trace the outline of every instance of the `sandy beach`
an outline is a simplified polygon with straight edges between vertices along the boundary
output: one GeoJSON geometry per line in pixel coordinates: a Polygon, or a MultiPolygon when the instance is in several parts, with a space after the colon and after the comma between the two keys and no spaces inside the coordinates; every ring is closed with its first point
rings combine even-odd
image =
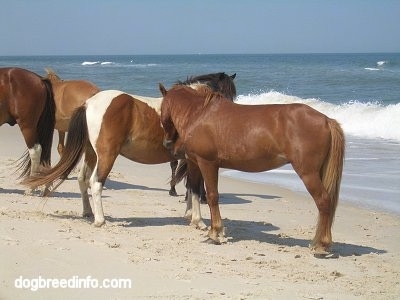
{"type": "MultiPolygon", "coordinates": [[[[81,217],[82,205],[75,172],[50,198],[24,196],[24,187],[18,183],[13,162],[18,159],[25,149],[19,128],[3,125],[0,130],[0,299],[82,299],[87,297],[101,299],[147,299],[156,298],[179,299],[398,299],[400,295],[400,217],[339,203],[333,230],[334,243],[332,250],[339,257],[328,259],[315,259],[308,246],[313,235],[318,211],[311,197],[277,187],[244,182],[220,177],[220,210],[225,223],[228,242],[221,245],[206,244],[206,232],[190,227],[183,217],[185,209],[183,184],[177,187],[179,197],[168,196],[169,164],[155,165],[142,165],[119,157],[106,183],[102,198],[107,225],[96,229],[90,220],[81,217]],[[33,292],[32,280],[37,278],[58,280],[85,279],[105,280],[130,279],[131,288],[43,288],[33,292]]],[[[202,211],[206,224],[210,223],[208,205],[202,205],[202,211]]],[[[53,150],[53,161],[58,161],[58,154],[53,150]]]]}

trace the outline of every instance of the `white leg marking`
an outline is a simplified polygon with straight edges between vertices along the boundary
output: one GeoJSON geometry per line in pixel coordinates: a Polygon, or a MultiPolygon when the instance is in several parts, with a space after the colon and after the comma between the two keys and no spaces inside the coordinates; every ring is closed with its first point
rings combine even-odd
{"type": "Polygon", "coordinates": [[[83,157],[81,168],[78,175],[78,180],[79,186],[81,193],[83,208],[83,214],[82,212],[83,217],[92,217],[93,213],[90,205],[89,198],[88,190],[89,186],[89,180],[91,173],[91,171],[87,164],[85,160],[85,157],[83,157]]]}
{"type": "Polygon", "coordinates": [[[99,181],[98,183],[97,172],[97,163],[96,166],[92,175],[90,179],[90,181],[92,196],[94,208],[94,226],[98,227],[102,226],[105,222],[101,196],[102,196],[102,191],[103,187],[101,183],[99,181]]]}
{"type": "Polygon", "coordinates": [[[188,219],[192,219],[192,193],[188,188],[187,190],[187,194],[186,210],[184,216],[184,217],[188,219]]]}
{"type": "MultiPolygon", "coordinates": [[[[33,176],[38,174],[40,165],[40,160],[42,149],[41,145],[39,144],[35,144],[32,148],[28,149],[29,155],[31,162],[30,176],[33,176]]],[[[29,188],[25,190],[24,194],[27,195],[33,195],[35,189],[31,188],[29,188]]]]}
{"type": "Polygon", "coordinates": [[[199,195],[194,193],[192,193],[192,216],[191,225],[196,226],[194,227],[198,228],[202,230],[205,230],[207,227],[203,221],[201,217],[200,202],[199,195]]]}
{"type": "Polygon", "coordinates": [[[41,145],[39,144],[35,144],[32,149],[28,149],[31,162],[31,168],[30,175],[35,175],[38,173],[40,164],[40,160],[42,149],[41,145]]]}

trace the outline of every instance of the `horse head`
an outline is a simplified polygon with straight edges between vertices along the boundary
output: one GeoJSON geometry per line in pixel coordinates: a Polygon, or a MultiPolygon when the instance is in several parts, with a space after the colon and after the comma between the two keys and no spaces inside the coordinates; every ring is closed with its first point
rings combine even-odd
{"type": "Polygon", "coordinates": [[[178,133],[172,121],[171,116],[171,107],[170,98],[167,96],[168,92],[162,84],[160,82],[159,87],[160,91],[163,97],[163,99],[161,103],[161,123],[165,133],[164,135],[164,139],[163,144],[165,148],[172,152],[174,145],[178,138],[178,133]]]}
{"type": "Polygon", "coordinates": [[[224,97],[233,101],[236,96],[236,89],[235,85],[233,81],[236,76],[236,72],[232,75],[228,75],[222,71],[218,73],[214,73],[197,76],[193,77],[189,77],[186,81],[182,82],[178,82],[177,84],[182,85],[199,84],[203,84],[209,86],[213,91],[218,92],[224,95],[224,97]]]}
{"type": "Polygon", "coordinates": [[[236,72],[232,75],[228,75],[223,72],[219,74],[219,79],[217,82],[219,89],[215,91],[217,91],[224,95],[224,97],[229,99],[233,101],[236,97],[236,90],[235,85],[233,81],[236,76],[236,72]]]}

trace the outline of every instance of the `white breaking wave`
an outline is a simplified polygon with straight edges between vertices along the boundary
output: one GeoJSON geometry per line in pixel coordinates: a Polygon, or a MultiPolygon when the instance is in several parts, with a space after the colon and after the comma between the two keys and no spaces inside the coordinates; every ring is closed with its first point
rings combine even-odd
{"type": "Polygon", "coordinates": [[[142,68],[158,66],[158,64],[154,63],[149,63],[137,64],[133,63],[133,60],[132,60],[128,63],[118,63],[110,61],[85,61],[80,64],[83,66],[84,66],[102,65],[103,66],[110,65],[118,67],[133,67],[142,68]]]}
{"type": "Polygon", "coordinates": [[[378,103],[372,102],[363,103],[356,101],[352,101],[338,105],[326,102],[313,98],[304,99],[299,97],[287,95],[275,91],[271,91],[253,95],[239,95],[235,103],[252,105],[261,104],[277,104],[300,103],[306,104],[323,113],[329,117],[337,120],[341,125],[346,134],[359,137],[368,138],[375,138],[390,139],[400,141],[400,104],[393,104],[385,106],[378,103]]]}
{"type": "Polygon", "coordinates": [[[80,65],[93,65],[101,63],[98,61],[85,61],[80,65]]]}

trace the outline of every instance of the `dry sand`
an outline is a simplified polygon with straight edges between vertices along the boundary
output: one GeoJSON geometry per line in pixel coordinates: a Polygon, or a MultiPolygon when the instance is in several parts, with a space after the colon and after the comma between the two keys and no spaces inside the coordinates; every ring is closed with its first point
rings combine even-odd
{"type": "MultiPolygon", "coordinates": [[[[24,195],[24,187],[18,184],[13,163],[26,150],[19,129],[5,125],[0,128],[0,299],[82,299],[87,297],[101,299],[128,299],[159,298],[182,299],[399,299],[400,292],[400,217],[376,212],[339,203],[333,233],[334,241],[333,250],[340,257],[331,259],[316,259],[307,247],[314,233],[317,210],[310,197],[272,186],[253,184],[220,177],[220,207],[229,241],[221,246],[205,243],[207,233],[188,226],[188,221],[183,218],[185,208],[182,183],[177,187],[181,197],[169,197],[168,192],[169,164],[151,166],[138,164],[120,157],[114,166],[102,195],[107,224],[101,228],[95,228],[90,221],[81,217],[82,206],[75,172],[49,199],[24,195]],[[44,279],[90,278],[100,280],[126,278],[131,280],[131,288],[110,289],[90,288],[85,289],[63,288],[50,288],[37,291],[15,288],[15,280],[21,278],[26,281],[40,277],[44,279]]],[[[209,225],[209,211],[207,205],[201,205],[206,224],[209,225]]],[[[53,151],[54,161],[59,156],[53,151]]]]}

